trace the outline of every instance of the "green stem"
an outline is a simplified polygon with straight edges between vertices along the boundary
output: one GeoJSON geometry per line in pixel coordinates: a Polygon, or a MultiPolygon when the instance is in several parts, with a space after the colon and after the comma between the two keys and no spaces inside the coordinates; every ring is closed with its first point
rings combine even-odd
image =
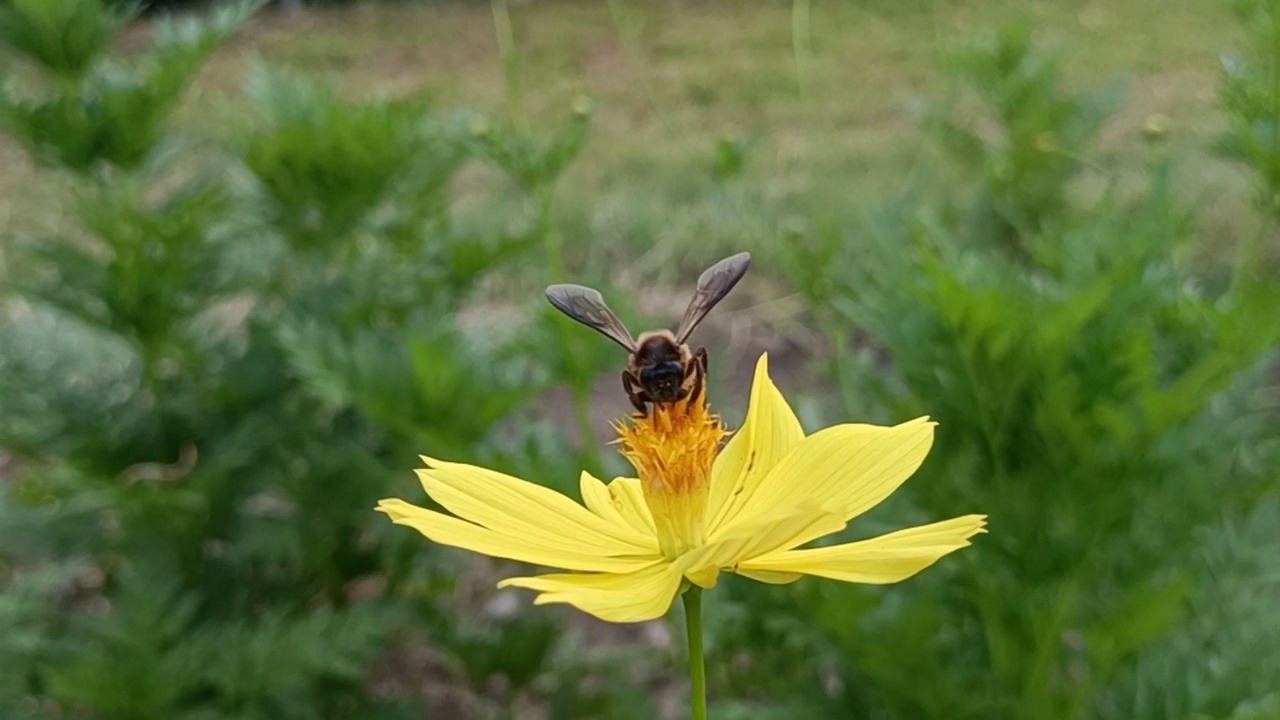
{"type": "Polygon", "coordinates": [[[550,278],[554,282],[564,282],[567,273],[564,266],[560,235],[556,231],[553,210],[553,189],[547,182],[542,182],[534,191],[536,206],[536,218],[538,233],[542,240],[550,278]]]}
{"type": "Polygon", "coordinates": [[[576,421],[583,445],[584,460],[592,473],[603,477],[604,466],[596,439],[595,433],[590,414],[591,386],[580,383],[575,383],[571,386],[576,421]]]}
{"type": "Polygon", "coordinates": [[[684,593],[683,599],[685,610],[688,645],[689,668],[691,683],[691,720],[706,720],[707,714],[706,689],[701,616],[701,588],[693,586],[684,593]]]}
{"type": "Polygon", "coordinates": [[[847,331],[837,322],[823,323],[824,334],[832,346],[833,353],[834,373],[840,393],[845,412],[851,416],[857,416],[860,409],[856,400],[856,392],[852,384],[848,371],[849,355],[847,349],[849,340],[847,331]]]}
{"type": "MultiPolygon", "coordinates": [[[[607,0],[612,20],[632,74],[653,113],[663,127],[668,140],[673,140],[678,147],[685,148],[702,141],[694,138],[688,127],[681,127],[659,99],[650,74],[645,70],[652,67],[653,63],[646,62],[639,38],[638,23],[634,21],[623,0],[607,0]]],[[[774,233],[771,224],[762,219],[762,214],[755,205],[749,207],[736,195],[731,194],[724,183],[713,183],[712,188],[727,205],[736,217],[756,227],[755,238],[770,238],[774,233]]]]}
{"type": "Polygon", "coordinates": [[[507,106],[510,122],[517,128],[523,128],[523,121],[520,80],[519,56],[516,46],[510,13],[507,0],[492,0],[491,4],[492,8],[496,38],[503,65],[507,106]]]}
{"type": "MultiPolygon", "coordinates": [[[[576,423],[581,437],[583,450],[589,471],[600,475],[604,470],[603,463],[596,440],[590,412],[592,380],[590,369],[581,367],[573,348],[574,340],[562,322],[557,324],[560,343],[570,364],[570,383],[576,423]]],[[[553,214],[553,188],[546,182],[534,189],[537,211],[537,231],[542,240],[550,279],[554,282],[563,282],[566,278],[560,234],[555,229],[553,214]]]]}
{"type": "Polygon", "coordinates": [[[650,77],[643,70],[653,65],[644,60],[642,49],[637,39],[638,33],[633,30],[635,26],[622,0],[608,0],[607,4],[624,53],[633,75],[652,110],[669,137],[687,145],[689,133],[678,127],[666,111],[666,107],[658,101],[657,95],[650,77]]]}
{"type": "Polygon", "coordinates": [[[810,0],[794,0],[792,7],[792,35],[794,60],[796,68],[798,89],[803,100],[808,100],[810,96],[810,72],[813,56],[812,48],[811,5],[810,0]]]}

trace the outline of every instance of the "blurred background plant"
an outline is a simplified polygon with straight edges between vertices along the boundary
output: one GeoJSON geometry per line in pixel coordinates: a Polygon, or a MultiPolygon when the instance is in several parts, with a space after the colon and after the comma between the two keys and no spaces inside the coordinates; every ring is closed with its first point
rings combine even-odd
{"type": "MultiPolygon", "coordinates": [[[[1072,93],[1058,82],[1057,59],[1036,49],[1027,26],[1019,24],[957,54],[951,65],[977,95],[925,113],[941,151],[940,187],[922,180],[870,218],[856,242],[841,234],[814,238],[787,265],[797,288],[816,288],[809,303],[836,317],[825,325],[863,328],[870,338],[855,362],[834,368],[894,418],[929,412],[942,423],[936,455],[898,512],[933,517],[958,504],[992,509],[992,536],[977,553],[886,599],[829,597],[807,588],[792,604],[798,617],[821,617],[815,641],[831,655],[838,691],[821,711],[837,715],[870,705],[894,717],[1256,717],[1254,705],[1226,706],[1212,680],[1160,702],[1130,702],[1165,692],[1132,667],[1157,654],[1173,676],[1192,677],[1206,662],[1241,663],[1265,678],[1258,688],[1280,684],[1277,659],[1245,644],[1214,648],[1220,659],[1189,643],[1173,648],[1160,641],[1197,618],[1191,609],[1198,594],[1221,592],[1214,547],[1243,523],[1275,523],[1274,509],[1258,503],[1276,488],[1274,350],[1280,338],[1280,288],[1273,279],[1227,284],[1193,276],[1176,260],[1197,223],[1175,192],[1176,161],[1153,153],[1142,187],[1120,182],[1095,156],[1097,130],[1118,107],[1112,91],[1072,93]],[[860,623],[850,623],[828,605],[869,604],[860,623]],[[852,269],[832,287],[815,276],[825,265],[852,269]],[[940,662],[946,671],[921,674],[917,668],[940,662]]],[[[1216,616],[1217,632],[1255,621],[1272,633],[1275,623],[1242,604],[1239,617],[1216,616]]],[[[1242,592],[1252,592],[1256,578],[1239,578],[1242,592]]],[[[1259,273],[1251,261],[1236,272],[1259,273]]]]}
{"type": "Polygon", "coordinates": [[[1280,2],[1257,0],[1234,6],[1247,41],[1223,58],[1216,158],[1154,113],[1118,142],[1127,100],[1123,84],[1093,77],[1022,23],[992,12],[992,34],[974,32],[935,58],[937,12],[800,6],[746,83],[700,23],[734,16],[745,29],[779,11],[727,4],[675,10],[613,2],[582,21],[575,6],[382,6],[320,12],[291,27],[272,11],[236,4],[176,17],[145,16],[101,0],[2,0],[0,125],[8,136],[0,273],[0,709],[5,718],[678,717],[680,669],[665,623],[610,628],[492,587],[511,568],[432,546],[371,511],[381,496],[413,497],[418,452],[491,465],[574,494],[581,468],[608,476],[625,469],[604,447],[608,419],[628,410],[616,381],[622,353],[548,308],[540,288],[563,279],[599,286],[635,327],[674,320],[699,268],[732,250],[756,251],[752,281],[707,323],[717,402],[735,422],[745,406],[746,370],[765,348],[808,427],[849,419],[891,422],[926,412],[942,423],[933,458],[902,495],[848,532],[849,538],[962,512],[989,512],[992,531],[969,553],[901,586],[868,589],[818,581],[775,587],[727,580],[708,605],[715,717],[1280,718],[1280,615],[1274,612],[1280,552],[1277,221],[1280,192],[1280,2]],[[947,71],[912,91],[921,134],[851,146],[843,116],[863,91],[830,85],[823,63],[841,62],[839,27],[895,18],[947,71]],[[358,37],[389,43],[425,32],[446,72],[456,43],[483,44],[496,65],[487,97],[441,75],[432,93],[361,67],[358,37]],[[547,31],[595,65],[616,62],[583,28],[611,27],[639,91],[588,100],[547,31]],[[662,97],[661,76],[682,27],[693,28],[680,92],[662,97]],[[1254,192],[1223,214],[1201,195],[1212,172],[1254,192]],[[688,118],[699,107],[734,117],[701,134],[688,118]],[[855,178],[868,170],[907,169],[899,184],[855,178]],[[802,151],[789,145],[795,118],[808,119],[802,151]]]}

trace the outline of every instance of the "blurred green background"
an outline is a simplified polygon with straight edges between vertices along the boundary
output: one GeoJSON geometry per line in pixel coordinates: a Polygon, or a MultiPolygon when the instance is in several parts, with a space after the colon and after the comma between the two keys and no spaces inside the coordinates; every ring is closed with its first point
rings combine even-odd
{"type": "Polygon", "coordinates": [[[0,717],[124,719],[461,718],[681,718],[686,711],[679,619],[613,627],[493,584],[528,569],[435,546],[371,511],[383,496],[426,502],[411,473],[419,452],[496,467],[575,495],[581,468],[609,478],[625,467],[608,449],[609,421],[629,408],[616,379],[622,353],[546,305],[541,288],[562,279],[598,286],[635,328],[673,323],[702,267],[740,249],[755,254],[752,273],[697,334],[712,352],[712,399],[733,426],[742,419],[753,361],[764,350],[808,430],[846,420],[892,422],[927,413],[941,421],[936,447],[917,478],[836,541],[971,512],[990,514],[990,535],[907,583],[879,588],[810,579],[781,588],[725,578],[706,608],[713,718],[953,718],[1280,719],[1280,0],[970,0],[394,2],[280,8],[237,5],[138,9],[96,0],[0,0],[0,717]]]}

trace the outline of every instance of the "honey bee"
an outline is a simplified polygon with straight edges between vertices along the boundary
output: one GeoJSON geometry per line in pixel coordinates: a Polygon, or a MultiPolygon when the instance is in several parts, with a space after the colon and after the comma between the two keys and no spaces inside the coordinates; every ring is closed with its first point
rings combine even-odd
{"type": "Polygon", "coordinates": [[[704,385],[707,369],[707,353],[704,347],[692,352],[686,342],[696,327],[742,278],[750,265],[750,253],[743,252],[724,259],[704,271],[699,278],[695,292],[676,331],[660,330],[646,332],[634,339],[597,290],[576,284],[556,284],[547,288],[546,295],[551,304],[571,318],[598,331],[629,351],[629,361],[622,373],[622,385],[630,401],[643,417],[648,415],[648,404],[671,403],[691,397],[696,400],[704,385]]]}

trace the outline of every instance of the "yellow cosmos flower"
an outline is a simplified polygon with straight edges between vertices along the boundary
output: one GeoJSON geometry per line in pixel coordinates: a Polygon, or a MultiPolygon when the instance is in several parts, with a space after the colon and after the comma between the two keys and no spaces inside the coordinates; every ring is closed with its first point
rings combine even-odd
{"type": "Polygon", "coordinates": [[[895,583],[914,575],[984,531],[986,515],[971,515],[906,529],[867,540],[810,549],[795,548],[841,530],[853,518],[881,503],[920,466],[932,445],[934,424],[924,417],[891,427],[862,424],[840,424],[806,436],[797,418],[767,374],[767,356],[758,361],[746,422],[721,450],[727,431],[701,400],[655,407],[647,418],[633,418],[618,424],[620,450],[635,468],[638,478],[618,478],[607,484],[584,472],[580,484],[584,505],[547,488],[484,468],[423,457],[427,468],[417,471],[426,493],[453,515],[418,507],[399,499],[382,500],[377,507],[396,523],[412,527],[435,542],[499,557],[572,572],[505,579],[498,586],[537,590],[536,604],[567,603],[608,622],[637,622],[664,616],[685,581],[703,588],[713,587],[724,570],[769,583],[789,583],[805,575],[870,584],[895,583]]]}

